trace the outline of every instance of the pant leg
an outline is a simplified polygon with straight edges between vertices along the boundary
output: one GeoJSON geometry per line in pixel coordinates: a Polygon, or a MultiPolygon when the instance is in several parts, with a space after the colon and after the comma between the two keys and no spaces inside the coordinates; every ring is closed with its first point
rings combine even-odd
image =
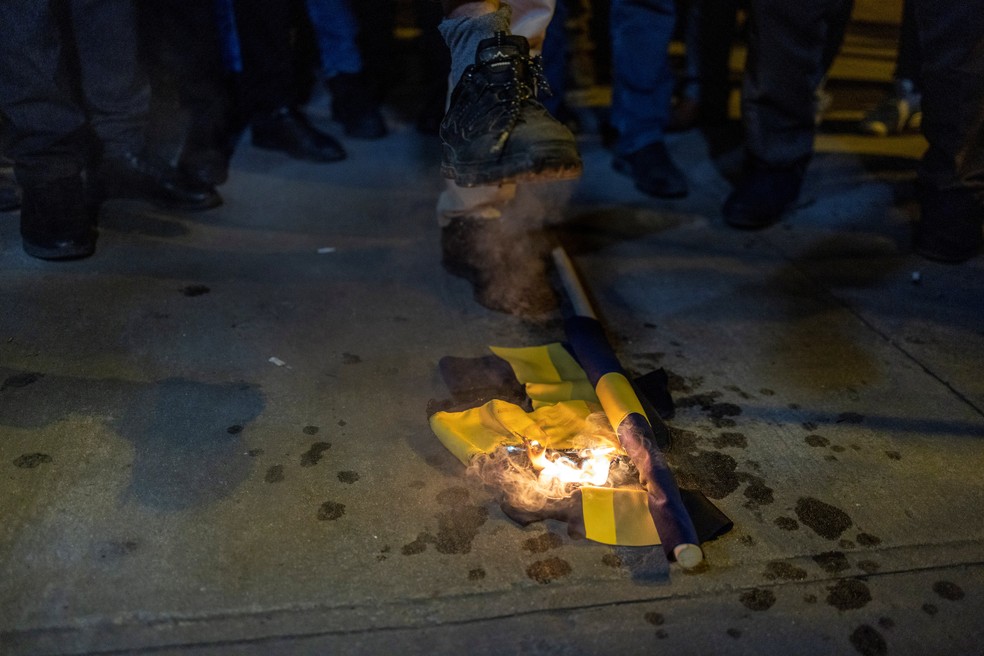
{"type": "Polygon", "coordinates": [[[896,66],[893,77],[897,80],[905,79],[916,82],[917,90],[921,87],[921,75],[920,70],[921,64],[920,47],[915,8],[918,3],[911,0],[904,0],[896,66]]]}
{"type": "Polygon", "coordinates": [[[50,3],[33,0],[3,0],[0,4],[0,110],[8,119],[9,138],[6,155],[15,161],[15,170],[22,184],[33,182],[41,183],[78,175],[84,167],[83,145],[86,123],[84,111],[76,101],[72,81],[66,62],[75,56],[65,37],[67,16],[56,16],[50,3]]]}
{"type": "Polygon", "coordinates": [[[674,82],[668,60],[668,47],[675,21],[675,4],[673,0],[612,0],[611,14],[613,69],[612,102],[611,116],[613,125],[620,133],[614,149],[617,154],[629,154],[645,146],[663,140],[674,82]]]}
{"type": "Polygon", "coordinates": [[[290,44],[290,28],[291,24],[290,3],[282,0],[234,0],[235,17],[243,69],[242,76],[244,111],[248,116],[267,114],[281,107],[290,105],[292,100],[293,68],[293,55],[290,44]]]}
{"type": "Polygon", "coordinates": [[[347,0],[306,0],[306,5],[317,42],[323,77],[330,78],[342,73],[360,73],[363,68],[362,58],[357,44],[358,26],[347,0]]]}
{"type": "Polygon", "coordinates": [[[790,2],[786,0],[752,0],[749,15],[748,56],[743,83],[742,112],[746,135],[746,153],[767,166],[783,167],[812,156],[815,129],[814,108],[814,95],[816,83],[821,77],[822,60],[827,36],[827,20],[845,0],[816,0],[812,2],[790,2]]]}
{"type": "Polygon", "coordinates": [[[82,87],[91,124],[103,144],[104,154],[110,156],[139,151],[143,146],[145,129],[149,113],[150,93],[149,83],[138,58],[136,11],[131,0],[71,0],[71,17],[74,37],[77,46],[82,87]]]}
{"type": "Polygon", "coordinates": [[[923,108],[922,130],[929,144],[920,166],[920,181],[931,189],[940,191],[967,190],[976,194],[980,202],[984,202],[984,0],[909,0],[915,7],[922,58],[923,108]]]}

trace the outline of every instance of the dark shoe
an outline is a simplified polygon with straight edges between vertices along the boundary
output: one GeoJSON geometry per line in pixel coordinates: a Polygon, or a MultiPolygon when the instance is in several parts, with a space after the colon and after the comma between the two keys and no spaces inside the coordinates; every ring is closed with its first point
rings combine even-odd
{"type": "Polygon", "coordinates": [[[910,80],[896,80],[895,89],[890,93],[872,110],[862,120],[859,127],[862,133],[877,136],[897,135],[907,131],[916,131],[920,129],[922,116],[921,107],[921,94],[915,90],[915,84],[910,80]]]}
{"type": "Polygon", "coordinates": [[[914,228],[913,247],[916,253],[928,259],[945,263],[960,263],[970,259],[980,253],[984,239],[982,228],[984,221],[984,206],[973,193],[965,190],[953,190],[947,191],[920,189],[921,218],[914,228]]]}
{"type": "Polygon", "coordinates": [[[664,143],[656,142],[628,155],[616,156],[612,163],[614,169],[632,178],[637,189],[649,195],[661,198],[681,198],[687,195],[688,191],[687,181],[684,175],[671,159],[664,143]]]}
{"type": "Polygon", "coordinates": [[[536,97],[538,84],[545,85],[539,58],[530,58],[528,41],[523,37],[499,32],[495,37],[481,41],[476,54],[476,63],[468,67],[452,93],[450,108],[441,124],[440,133],[443,146],[442,174],[464,187],[493,184],[505,181],[536,179],[564,179],[577,177],[581,173],[582,165],[573,134],[566,127],[551,116],[536,97]]]}
{"type": "Polygon", "coordinates": [[[29,256],[47,260],[64,260],[79,259],[92,255],[95,249],[96,233],[94,214],[87,206],[83,182],[80,175],[37,184],[26,184],[23,189],[20,225],[23,248],[29,256]]]}
{"type": "Polygon", "coordinates": [[[759,164],[747,165],[742,179],[727,199],[723,207],[724,222],[736,228],[752,230],[766,228],[778,222],[782,215],[793,206],[799,195],[806,169],[806,160],[784,167],[773,168],[759,164]]]}
{"type": "Polygon", "coordinates": [[[532,319],[544,317],[556,309],[557,301],[546,272],[546,253],[548,249],[545,236],[541,232],[509,231],[500,219],[458,218],[442,229],[442,264],[449,273],[467,280],[471,283],[475,300],[488,309],[532,319]]]}
{"type": "Polygon", "coordinates": [[[212,148],[204,148],[200,149],[186,149],[182,155],[178,168],[192,181],[203,187],[213,187],[223,184],[228,180],[229,162],[229,157],[223,150],[212,148]]]}
{"type": "Polygon", "coordinates": [[[188,211],[208,210],[221,205],[222,199],[212,186],[195,182],[180,171],[162,162],[157,162],[146,156],[128,153],[123,155],[105,159],[100,165],[98,174],[99,186],[98,199],[133,199],[146,201],[165,209],[188,211]]]}
{"type": "Polygon", "coordinates": [[[346,153],[338,141],[313,127],[305,116],[295,109],[284,107],[263,118],[255,119],[252,123],[252,144],[259,148],[281,151],[296,159],[317,162],[332,162],[345,159],[346,153]]]}
{"type": "Polygon", "coordinates": [[[21,193],[11,168],[0,165],[0,212],[12,211],[17,209],[21,204],[21,193]]]}
{"type": "Polygon", "coordinates": [[[374,98],[362,73],[341,73],[328,80],[327,85],[331,94],[332,119],[342,124],[345,134],[353,138],[372,139],[381,138],[387,134],[387,128],[378,103],[374,98]]]}

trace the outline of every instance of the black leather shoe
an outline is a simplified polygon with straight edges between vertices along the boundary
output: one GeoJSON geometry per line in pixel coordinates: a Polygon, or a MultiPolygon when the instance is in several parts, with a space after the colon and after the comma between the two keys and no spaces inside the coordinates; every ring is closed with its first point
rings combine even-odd
{"type": "Polygon", "coordinates": [[[100,199],[128,198],[147,201],[163,208],[187,211],[202,211],[222,205],[222,199],[212,186],[194,182],[181,172],[165,164],[155,162],[147,157],[131,153],[104,159],[99,168],[100,199]]]}
{"type": "Polygon", "coordinates": [[[252,123],[252,144],[259,148],[281,151],[293,158],[316,162],[331,162],[345,159],[346,153],[340,143],[330,136],[314,128],[300,112],[292,108],[284,107],[264,117],[255,119],[252,123]]]}
{"type": "Polygon", "coordinates": [[[631,154],[615,157],[612,163],[614,170],[629,176],[634,180],[636,188],[646,194],[660,198],[681,198],[686,196],[688,192],[687,182],[684,175],[671,159],[664,143],[657,142],[646,146],[631,154]]]}
{"type": "Polygon", "coordinates": [[[916,253],[928,259],[945,263],[961,263],[977,255],[981,250],[984,239],[981,228],[984,221],[984,204],[977,200],[973,192],[965,190],[932,190],[924,188],[920,190],[921,218],[914,228],[913,247],[916,253]]]}
{"type": "Polygon", "coordinates": [[[23,249],[31,257],[48,260],[65,260],[78,259],[90,256],[95,251],[96,233],[94,213],[87,207],[84,187],[80,174],[73,177],[39,183],[28,183],[23,188],[20,225],[23,249]]]}
{"type": "Polygon", "coordinates": [[[777,223],[784,213],[790,209],[798,198],[805,174],[807,159],[784,167],[770,167],[756,163],[746,165],[744,176],[727,199],[723,207],[723,214],[725,222],[735,228],[750,230],[762,229],[777,223]]]}
{"type": "Polygon", "coordinates": [[[387,128],[378,103],[371,92],[363,74],[359,73],[341,73],[329,79],[327,85],[332,95],[331,106],[333,119],[342,124],[345,134],[351,137],[365,139],[376,139],[387,135],[387,128]]]}

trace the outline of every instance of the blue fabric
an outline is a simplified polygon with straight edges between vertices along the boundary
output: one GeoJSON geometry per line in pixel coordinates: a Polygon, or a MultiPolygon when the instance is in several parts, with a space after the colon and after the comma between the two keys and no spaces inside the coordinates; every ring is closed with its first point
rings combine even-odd
{"type": "Polygon", "coordinates": [[[325,78],[329,79],[341,73],[360,73],[363,68],[363,61],[357,44],[358,26],[347,0],[306,0],[309,17],[314,31],[320,56],[322,72],[325,78]]]}
{"type": "Polygon", "coordinates": [[[674,81],[668,62],[668,48],[675,22],[675,0],[611,0],[611,17],[613,74],[611,118],[619,134],[614,151],[620,155],[627,155],[653,143],[663,141],[674,81]]]}
{"type": "Polygon", "coordinates": [[[596,386],[600,378],[608,373],[615,372],[625,374],[614,352],[608,342],[600,322],[593,318],[578,316],[573,316],[565,320],[564,326],[570,348],[578,362],[584,370],[592,384],[596,386]]]}
{"type": "Polygon", "coordinates": [[[222,50],[223,61],[227,70],[233,73],[242,73],[243,67],[241,50],[236,25],[235,12],[232,0],[215,0],[217,27],[219,31],[222,50]]]}

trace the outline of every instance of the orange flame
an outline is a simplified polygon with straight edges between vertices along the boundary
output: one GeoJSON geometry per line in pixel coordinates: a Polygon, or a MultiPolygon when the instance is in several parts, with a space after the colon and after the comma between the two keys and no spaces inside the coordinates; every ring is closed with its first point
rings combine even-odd
{"type": "Polygon", "coordinates": [[[539,482],[548,487],[556,482],[565,485],[569,484],[601,486],[607,482],[611,463],[615,455],[615,449],[611,447],[582,448],[577,455],[580,463],[558,451],[545,448],[537,441],[523,440],[532,466],[538,473],[539,482]]]}

